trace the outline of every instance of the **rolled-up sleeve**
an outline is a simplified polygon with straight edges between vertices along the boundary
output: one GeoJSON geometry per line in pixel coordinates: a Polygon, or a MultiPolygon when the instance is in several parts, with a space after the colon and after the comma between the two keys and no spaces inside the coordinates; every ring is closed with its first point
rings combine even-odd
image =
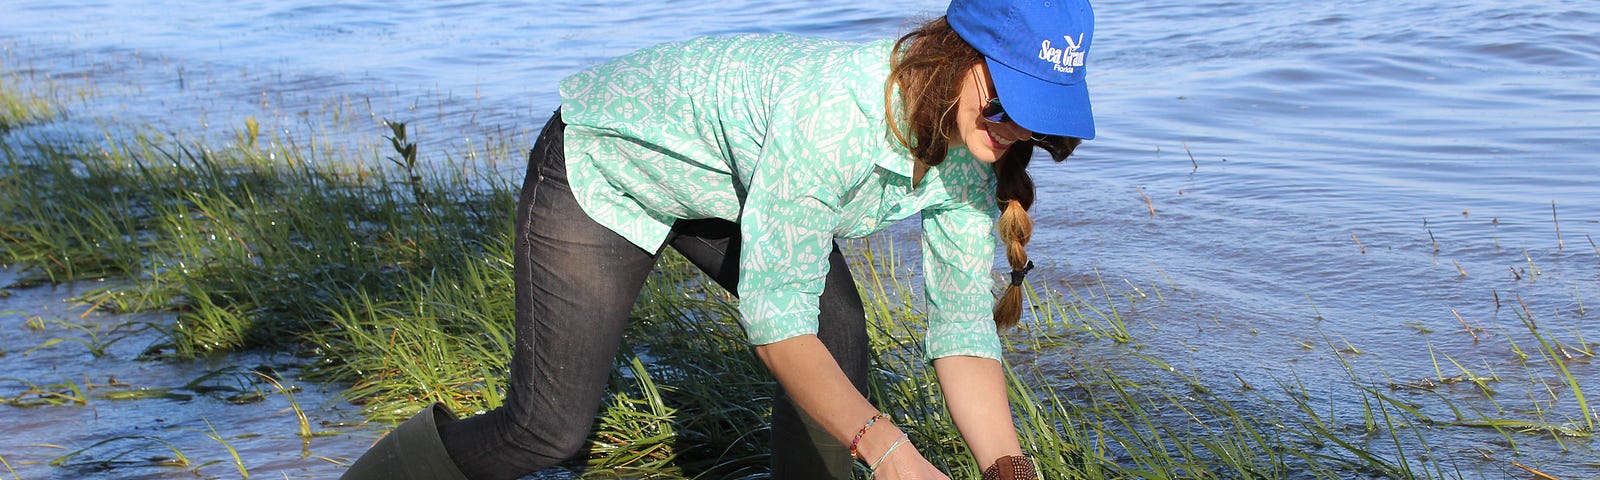
{"type": "Polygon", "coordinates": [[[765,150],[763,163],[754,173],[740,220],[741,238],[739,288],[741,317],[750,342],[756,346],[817,332],[820,297],[830,265],[828,260],[833,248],[834,228],[838,221],[837,199],[819,178],[815,165],[822,162],[778,162],[776,158],[786,158],[795,154],[791,139],[773,139],[765,150]]]}
{"type": "Polygon", "coordinates": [[[948,208],[924,210],[922,214],[922,254],[928,310],[928,324],[925,345],[925,355],[928,360],[952,356],[972,356],[1000,359],[1001,348],[992,312],[994,303],[992,271],[995,251],[993,228],[995,218],[992,202],[978,200],[948,208]]]}

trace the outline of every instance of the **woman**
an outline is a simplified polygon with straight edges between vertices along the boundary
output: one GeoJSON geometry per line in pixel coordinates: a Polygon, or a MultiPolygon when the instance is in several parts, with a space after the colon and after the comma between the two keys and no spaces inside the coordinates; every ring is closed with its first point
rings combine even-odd
{"type": "Polygon", "coordinates": [[[630,308],[660,251],[671,245],[740,298],[741,320],[757,354],[781,384],[773,419],[774,478],[850,478],[851,459],[862,461],[877,479],[946,479],[866,397],[867,350],[863,308],[835,239],[868,235],[914,213],[921,213],[929,323],[925,346],[957,426],[987,478],[1031,478],[1009,411],[996,328],[1014,325],[1020,313],[1018,286],[1030,266],[1024,248],[1032,229],[1026,213],[1034,190],[1025,168],[1036,145],[1060,161],[1094,132],[1082,66],[1092,33],[1092,14],[1085,0],[953,1],[944,16],[897,40],[860,45],[785,36],[705,38],[642,50],[561,81],[562,105],[535,143],[521,197],[516,242],[516,339],[510,392],[501,409],[459,421],[436,405],[403,424],[354,464],[344,478],[515,478],[557,464],[581,449],[591,427],[630,308]],[[997,219],[1012,271],[1012,283],[997,306],[991,295],[994,227],[997,219]]]}

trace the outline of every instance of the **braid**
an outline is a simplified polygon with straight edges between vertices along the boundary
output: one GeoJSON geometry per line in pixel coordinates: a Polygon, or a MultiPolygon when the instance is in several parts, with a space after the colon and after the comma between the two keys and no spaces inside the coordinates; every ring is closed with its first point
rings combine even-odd
{"type": "MultiPolygon", "coordinates": [[[[1013,272],[1026,272],[1031,266],[1025,248],[1031,239],[1033,224],[1028,212],[1035,198],[1034,183],[1026,170],[1034,149],[1031,144],[1019,143],[1006,151],[993,166],[997,178],[996,197],[1003,209],[997,224],[999,236],[1005,244],[1007,260],[1013,272]]],[[[1012,281],[994,307],[994,321],[1001,330],[1014,326],[1020,319],[1022,311],[1022,297],[1020,281],[1012,281]]]]}

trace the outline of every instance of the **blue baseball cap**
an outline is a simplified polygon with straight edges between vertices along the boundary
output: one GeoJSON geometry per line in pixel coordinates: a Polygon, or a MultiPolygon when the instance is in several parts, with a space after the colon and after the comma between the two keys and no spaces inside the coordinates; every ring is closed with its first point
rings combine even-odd
{"type": "Polygon", "coordinates": [[[1093,34],[1093,12],[1087,0],[952,0],[946,14],[947,21],[960,36],[984,56],[997,92],[1007,114],[1020,126],[1036,133],[1091,139],[1096,135],[1087,88],[1085,62],[1093,34]]]}

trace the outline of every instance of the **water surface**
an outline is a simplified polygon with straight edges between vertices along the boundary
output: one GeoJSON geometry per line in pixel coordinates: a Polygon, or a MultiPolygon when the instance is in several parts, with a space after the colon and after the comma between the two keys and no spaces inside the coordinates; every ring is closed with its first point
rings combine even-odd
{"type": "MultiPolygon", "coordinates": [[[[1180,1],[1097,2],[1098,29],[1089,74],[1100,135],[1065,164],[1034,163],[1040,194],[1032,253],[1051,289],[1102,283],[1119,290],[1161,290],[1165,300],[1140,310],[1129,322],[1146,351],[1222,390],[1292,377],[1325,395],[1336,412],[1359,412],[1348,376],[1329,343],[1362,354],[1345,356],[1367,385],[1441,377],[1434,365],[1444,357],[1503,376],[1501,399],[1486,398],[1467,388],[1444,391],[1453,401],[1489,412],[1530,403],[1550,410],[1549,419],[1582,420],[1569,391],[1535,388],[1550,381],[1548,367],[1522,365],[1508,345],[1535,345],[1518,313],[1533,317],[1545,335],[1577,346],[1600,339],[1593,310],[1600,298],[1600,147],[1600,12],[1583,1],[1180,1]],[[1496,339],[1476,342],[1461,323],[1484,327],[1496,339]]],[[[556,104],[555,81],[586,66],[653,43],[707,34],[781,32],[857,41],[894,36],[943,7],[941,2],[630,2],[596,1],[394,3],[390,2],[11,0],[0,23],[4,71],[41,85],[94,84],[96,97],[70,123],[141,125],[227,140],[248,115],[289,136],[311,136],[340,149],[382,141],[384,118],[413,122],[424,153],[479,148],[493,139],[523,146],[556,104]],[[327,124],[329,115],[358,120],[327,124]]],[[[1508,466],[1513,460],[1563,478],[1600,478],[1593,441],[1519,436],[1516,451],[1489,433],[1436,433],[1431,454],[1475,479],[1526,475],[1508,466]]],[[[7,432],[27,432],[28,440],[0,440],[0,455],[33,457],[21,443],[79,444],[136,428],[65,408],[0,411],[7,432]],[[31,423],[37,414],[71,416],[64,430],[31,423]]],[[[44,351],[0,359],[34,378],[77,377],[106,369],[97,360],[45,358],[44,351]]],[[[312,461],[269,468],[282,443],[261,445],[252,473],[296,477],[336,471],[312,461]]],[[[1600,395],[1600,369],[1582,357],[1568,365],[1592,398],[1600,395]]],[[[317,455],[352,455],[371,436],[315,445],[317,455]]],[[[263,414],[253,410],[226,415],[238,432],[263,414]]],[[[11,298],[0,308],[45,311],[56,307],[11,298]]],[[[22,478],[59,477],[56,470],[27,464],[22,478]]],[[[518,176],[516,160],[481,166],[518,176]]],[[[13,346],[41,339],[7,334],[13,346]]]]}

